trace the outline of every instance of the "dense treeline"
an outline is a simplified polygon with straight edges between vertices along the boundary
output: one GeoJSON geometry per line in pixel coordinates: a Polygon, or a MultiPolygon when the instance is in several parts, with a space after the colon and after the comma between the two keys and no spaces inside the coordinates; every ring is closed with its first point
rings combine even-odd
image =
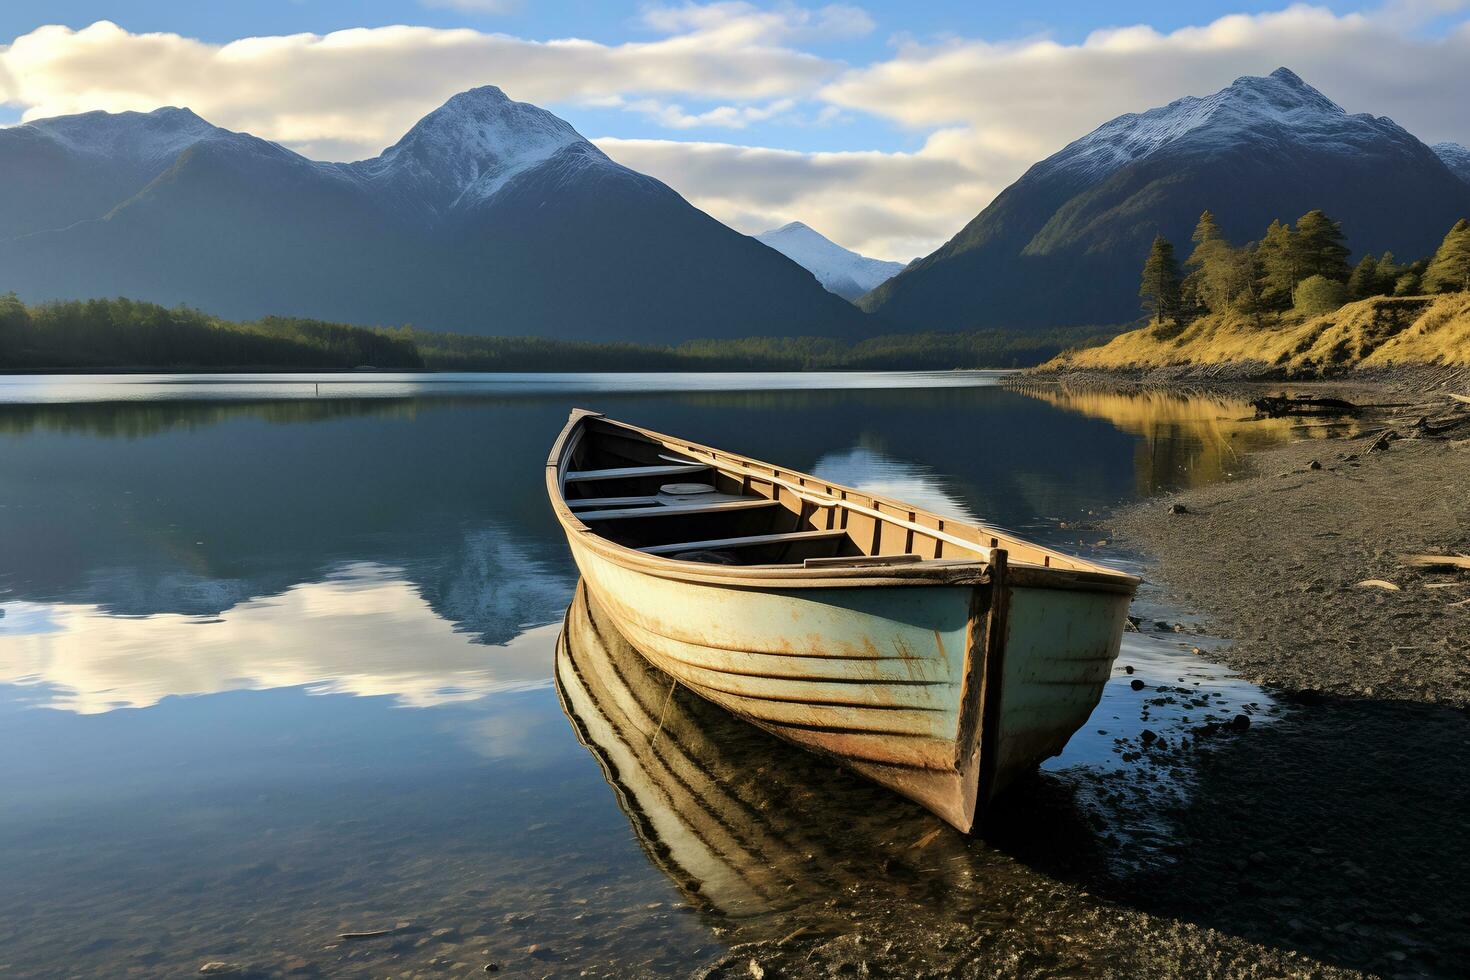
{"type": "Polygon", "coordinates": [[[219,369],[349,370],[366,366],[380,369],[454,371],[653,371],[939,369],[1030,366],[1046,360],[1065,349],[1104,342],[1118,331],[1092,327],[1021,333],[990,331],[882,336],[854,343],[822,338],[755,338],[693,341],[674,347],[563,341],[530,337],[489,337],[419,331],[411,327],[367,328],[300,318],[270,317],[250,322],[230,322],[187,308],[170,308],[126,299],[59,302],[28,307],[11,294],[0,297],[0,370],[219,369]]]}
{"type": "Polygon", "coordinates": [[[1140,296],[1157,332],[1182,331],[1189,322],[1205,313],[1240,312],[1250,317],[1258,326],[1289,313],[1308,318],[1332,312],[1346,303],[1378,296],[1407,296],[1470,290],[1470,222],[1462,218],[1452,227],[1433,256],[1401,264],[1391,253],[1364,256],[1352,266],[1340,224],[1317,209],[1306,213],[1292,226],[1274,220],[1260,240],[1235,247],[1223,237],[1211,211],[1203,212],[1192,236],[1193,248],[1181,271],[1171,242],[1158,235],[1143,266],[1140,296]]]}
{"type": "Polygon", "coordinates": [[[430,369],[477,371],[576,371],[897,370],[1017,367],[1036,365],[1071,347],[1096,345],[1118,332],[1096,326],[1023,333],[996,331],[886,335],[853,343],[827,338],[753,338],[691,341],[672,347],[558,341],[540,338],[505,338],[417,332],[410,330],[394,331],[394,335],[412,338],[430,369]]]}
{"type": "Polygon", "coordinates": [[[174,369],[215,368],[350,369],[362,365],[406,369],[422,369],[423,361],[413,344],[388,332],[308,319],[277,317],[242,323],[225,321],[188,308],[167,308],[154,304],[123,299],[56,302],[28,307],[12,293],[0,297],[0,370],[135,368],[174,369]]]}

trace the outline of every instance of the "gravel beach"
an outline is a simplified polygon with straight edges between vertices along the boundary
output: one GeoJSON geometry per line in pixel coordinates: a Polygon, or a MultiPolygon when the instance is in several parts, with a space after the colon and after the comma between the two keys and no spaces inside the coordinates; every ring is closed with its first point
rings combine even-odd
{"type": "MultiPolygon", "coordinates": [[[[1462,976],[1470,956],[1470,634],[1470,573],[1407,568],[1401,554],[1470,554],[1470,407],[1402,377],[1397,384],[1313,386],[1313,393],[1392,407],[1364,412],[1356,438],[1315,439],[1245,455],[1233,479],[1140,503],[1107,521],[1116,543],[1144,555],[1150,586],[1170,608],[1194,614],[1215,641],[1201,653],[1263,686],[1280,709],[1270,722],[1232,731],[1201,725],[1192,737],[1140,748],[1138,768],[1078,792],[1041,777],[1011,793],[985,835],[1005,873],[990,880],[997,920],[937,926],[923,910],[893,903],[882,880],[850,893],[852,933],[741,945],[695,974],[704,977],[1148,975],[1233,977],[1462,976]],[[1167,827],[1162,846],[1119,875],[1115,858],[1146,852],[1158,826],[1167,827]],[[1191,791],[1176,798],[1157,786],[1187,770],[1191,791]]],[[[1229,380],[1190,387],[1248,397],[1280,389],[1229,380]]],[[[1157,390],[1159,379],[1130,379],[1118,387],[1157,390]]],[[[1089,376],[1080,386],[1100,391],[1108,379],[1089,376]]]]}
{"type": "Polygon", "coordinates": [[[1241,478],[1139,505],[1113,520],[1116,535],[1152,557],[1156,580],[1175,603],[1204,615],[1206,628],[1230,642],[1212,654],[1294,706],[1279,723],[1222,750],[1200,754],[1198,804],[1176,815],[1186,841],[1176,864],[1147,876],[1157,895],[1169,893],[1185,917],[1224,923],[1239,934],[1387,976],[1457,975],[1470,960],[1470,835],[1464,833],[1470,790],[1470,571],[1430,572],[1405,565],[1402,554],[1470,554],[1470,424],[1428,439],[1416,420],[1470,415],[1441,396],[1394,414],[1362,438],[1294,444],[1251,456],[1241,478]]]}

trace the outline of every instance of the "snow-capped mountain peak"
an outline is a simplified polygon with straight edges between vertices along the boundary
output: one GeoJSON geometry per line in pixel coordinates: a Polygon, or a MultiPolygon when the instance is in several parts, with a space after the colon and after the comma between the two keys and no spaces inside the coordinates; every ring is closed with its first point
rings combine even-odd
{"type": "MultiPolygon", "coordinates": [[[[1048,162],[1053,169],[1096,181],[1131,163],[1186,140],[1199,140],[1214,145],[1248,141],[1248,135],[1270,127],[1283,127],[1308,138],[1337,141],[1348,119],[1374,120],[1371,116],[1351,117],[1343,109],[1289,69],[1282,66],[1266,76],[1242,76],[1228,86],[1206,97],[1185,97],[1158,108],[1117,117],[1065,148],[1048,162]]],[[[1386,118],[1376,123],[1395,128],[1386,118]]]]}
{"type": "Polygon", "coordinates": [[[1470,149],[1460,144],[1452,142],[1442,142],[1432,145],[1431,149],[1450,171],[1463,180],[1470,184],[1470,149]]]}
{"type": "Polygon", "coordinates": [[[903,263],[873,259],[839,246],[800,221],[795,221],[753,237],[780,252],[811,272],[826,289],[851,301],[904,269],[903,263]]]}
{"type": "Polygon", "coordinates": [[[141,165],[160,164],[173,159],[190,146],[202,140],[235,135],[205,121],[189,109],[169,106],[146,112],[128,112],[111,113],[100,110],[33,121],[22,126],[42,134],[73,153],[141,165]]]}
{"type": "Polygon", "coordinates": [[[387,186],[438,217],[459,206],[469,206],[488,199],[516,175],[544,161],[570,145],[589,144],[570,124],[538,106],[511,100],[497,86],[483,86],[459,93],[415,124],[401,140],[378,157],[348,166],[361,177],[380,188],[387,186]]]}

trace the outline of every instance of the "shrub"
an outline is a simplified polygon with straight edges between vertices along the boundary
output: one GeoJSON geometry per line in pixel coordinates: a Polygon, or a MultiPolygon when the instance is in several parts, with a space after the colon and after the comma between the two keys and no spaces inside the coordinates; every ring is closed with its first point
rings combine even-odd
{"type": "Polygon", "coordinates": [[[1313,275],[1299,282],[1293,291],[1293,307],[1297,312],[1307,316],[1317,316],[1335,311],[1346,302],[1346,288],[1344,283],[1321,275],[1313,275]]]}

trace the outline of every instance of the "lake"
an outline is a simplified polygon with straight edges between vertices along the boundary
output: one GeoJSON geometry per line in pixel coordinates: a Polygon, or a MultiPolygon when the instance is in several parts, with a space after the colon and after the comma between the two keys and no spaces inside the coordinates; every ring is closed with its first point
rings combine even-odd
{"type": "MultiPolygon", "coordinates": [[[[208,961],[263,975],[327,973],[528,973],[682,974],[742,940],[859,921],[878,907],[850,899],[853,886],[915,918],[976,915],[1043,873],[1009,850],[955,835],[926,813],[681,695],[671,701],[667,736],[705,781],[704,799],[738,849],[678,829],[691,815],[656,775],[609,769],[608,734],[627,724],[615,690],[559,690],[552,680],[558,632],[576,590],[576,574],[544,496],[543,461],[573,405],[1021,532],[1056,546],[1136,567],[1137,559],[1106,541],[1105,512],[1143,495],[1229,476],[1242,448],[1304,434],[1289,421],[1244,422],[1245,405],[1159,396],[1030,396],[999,387],[996,372],[799,375],[285,375],[0,377],[0,908],[0,974],[192,974],[208,961]],[[925,861],[942,854],[946,873],[928,878],[905,847],[927,837],[925,861]]],[[[1142,728],[1246,710],[1270,713],[1263,694],[1184,649],[1207,639],[1131,633],[1120,658],[1151,683],[1184,685],[1197,707],[1142,709],[1125,679],[1111,685],[1096,715],[1015,806],[1088,806],[1087,775],[1124,767],[1122,745],[1142,728]]],[[[1181,618],[1147,590],[1139,602],[1145,618],[1181,618]]],[[[1078,823],[1086,848],[1118,830],[1078,823]]],[[[1142,840],[1168,828],[1128,828],[1142,840]]]]}

